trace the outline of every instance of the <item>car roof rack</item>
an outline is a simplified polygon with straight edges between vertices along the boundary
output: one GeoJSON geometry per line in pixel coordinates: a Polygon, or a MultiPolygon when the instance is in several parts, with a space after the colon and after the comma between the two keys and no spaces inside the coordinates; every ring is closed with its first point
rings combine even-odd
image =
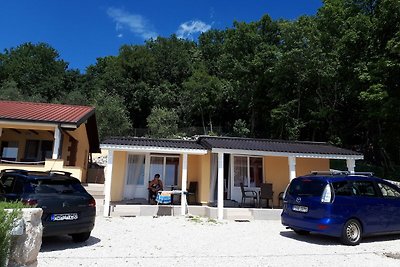
{"type": "Polygon", "coordinates": [[[374,173],[372,172],[353,172],[336,170],[332,170],[330,171],[311,171],[310,175],[353,175],[366,176],[370,177],[374,175],[374,173]]]}
{"type": "Polygon", "coordinates": [[[72,173],[70,172],[55,170],[50,170],[46,172],[50,174],[48,175],[63,175],[69,177],[70,177],[72,173]]]}
{"type": "Polygon", "coordinates": [[[347,175],[350,173],[347,171],[343,171],[334,170],[330,171],[312,171],[311,170],[310,175],[347,175]]]}

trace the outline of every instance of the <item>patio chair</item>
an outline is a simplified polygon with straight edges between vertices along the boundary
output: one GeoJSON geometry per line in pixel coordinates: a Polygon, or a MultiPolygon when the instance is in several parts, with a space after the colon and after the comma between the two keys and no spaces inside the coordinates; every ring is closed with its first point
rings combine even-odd
{"type": "Polygon", "coordinates": [[[273,195],[272,184],[270,183],[262,183],[260,189],[259,203],[259,207],[262,208],[262,199],[266,199],[267,201],[267,207],[269,207],[269,200],[271,200],[272,201],[272,205],[271,207],[273,208],[273,195]]]}
{"type": "Polygon", "coordinates": [[[279,207],[283,207],[283,198],[284,192],[280,192],[278,196],[278,203],[279,207]]]}
{"type": "Polygon", "coordinates": [[[246,199],[252,199],[254,207],[256,206],[256,202],[258,197],[257,194],[257,192],[252,190],[245,190],[244,187],[243,183],[240,183],[241,192],[242,194],[241,207],[243,207],[245,203],[246,199]]]}

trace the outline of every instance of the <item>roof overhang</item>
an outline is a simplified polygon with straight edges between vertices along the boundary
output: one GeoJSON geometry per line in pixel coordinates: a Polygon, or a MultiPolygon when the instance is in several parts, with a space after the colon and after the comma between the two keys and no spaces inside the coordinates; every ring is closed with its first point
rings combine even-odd
{"type": "Polygon", "coordinates": [[[0,119],[0,124],[5,124],[19,126],[17,125],[29,126],[34,125],[32,126],[47,127],[56,127],[60,126],[62,128],[72,129],[76,129],[77,128],[77,124],[69,123],[46,122],[39,121],[21,120],[16,120],[0,119]]]}
{"type": "Polygon", "coordinates": [[[352,155],[330,154],[307,153],[300,153],[280,152],[266,151],[246,150],[230,149],[216,148],[212,148],[211,151],[213,153],[225,153],[241,155],[265,156],[288,157],[305,158],[309,158],[332,159],[349,159],[360,160],[364,159],[364,155],[352,155]]]}
{"type": "Polygon", "coordinates": [[[204,149],[199,149],[177,148],[164,147],[148,146],[139,146],[119,145],[105,144],[101,144],[100,147],[102,149],[116,151],[123,151],[139,153],[151,153],[172,154],[187,154],[200,155],[204,155],[208,153],[208,150],[204,149]]]}

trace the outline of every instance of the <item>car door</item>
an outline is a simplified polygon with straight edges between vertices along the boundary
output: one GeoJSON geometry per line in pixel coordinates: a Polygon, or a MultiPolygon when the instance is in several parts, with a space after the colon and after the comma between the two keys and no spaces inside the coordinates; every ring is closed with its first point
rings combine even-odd
{"type": "Polygon", "coordinates": [[[389,223],[386,212],[384,210],[385,204],[384,200],[381,196],[376,187],[374,181],[370,180],[358,180],[352,182],[352,186],[354,203],[357,208],[355,216],[360,219],[363,226],[363,232],[367,234],[383,232],[387,231],[389,223]]]}
{"type": "Polygon", "coordinates": [[[400,190],[394,186],[388,183],[383,183],[378,182],[378,187],[382,195],[383,200],[384,204],[384,211],[387,222],[387,231],[389,232],[396,231],[400,231],[400,190]]]}

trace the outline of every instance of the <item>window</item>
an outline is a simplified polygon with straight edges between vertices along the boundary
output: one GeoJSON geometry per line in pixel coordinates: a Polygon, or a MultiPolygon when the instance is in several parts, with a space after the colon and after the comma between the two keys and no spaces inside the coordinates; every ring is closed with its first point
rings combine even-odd
{"type": "Polygon", "coordinates": [[[294,179],[290,184],[290,186],[288,190],[289,195],[298,196],[311,196],[320,197],[322,194],[324,189],[327,184],[326,182],[322,180],[304,179],[294,179]]]}
{"type": "Polygon", "coordinates": [[[239,187],[241,182],[246,187],[259,187],[263,181],[263,159],[260,157],[236,156],[234,156],[234,160],[233,164],[234,168],[234,186],[239,187]]]}
{"type": "Polygon", "coordinates": [[[27,140],[25,150],[24,161],[42,161],[46,159],[46,158],[50,158],[52,157],[53,147],[53,141],[45,140],[27,140]]]}
{"type": "Polygon", "coordinates": [[[374,183],[371,181],[354,181],[353,183],[352,190],[354,195],[361,196],[375,197],[377,196],[377,192],[375,190],[374,183]]]}
{"type": "Polygon", "coordinates": [[[384,198],[385,197],[396,198],[400,198],[400,192],[399,192],[394,188],[388,185],[384,184],[378,183],[378,186],[384,198]]]}
{"type": "Polygon", "coordinates": [[[135,185],[133,184],[140,185],[144,185],[144,175],[145,163],[145,159],[144,155],[129,155],[128,158],[127,182],[128,185],[135,185]]]}
{"type": "Polygon", "coordinates": [[[155,174],[160,174],[161,178],[163,182],[164,186],[173,185],[177,185],[178,183],[179,169],[179,157],[177,156],[151,156],[150,163],[150,179],[152,179],[153,178],[155,174]]]}
{"type": "Polygon", "coordinates": [[[352,190],[350,184],[346,181],[341,181],[339,182],[333,182],[332,185],[336,196],[351,196],[352,194],[352,190]]]}
{"type": "Polygon", "coordinates": [[[18,142],[14,141],[3,141],[1,144],[2,149],[2,153],[1,154],[3,159],[5,160],[16,161],[18,156],[18,142]]]}

